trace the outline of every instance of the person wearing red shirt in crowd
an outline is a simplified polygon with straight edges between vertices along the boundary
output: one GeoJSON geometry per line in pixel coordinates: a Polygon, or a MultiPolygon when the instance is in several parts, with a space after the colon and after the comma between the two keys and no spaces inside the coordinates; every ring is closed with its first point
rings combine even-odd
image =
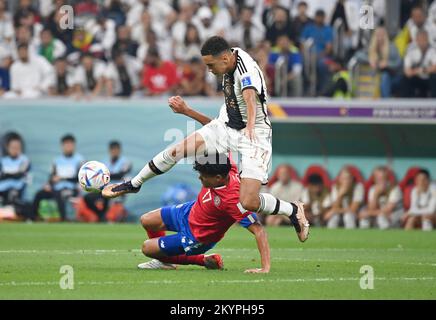
{"type": "Polygon", "coordinates": [[[161,208],[145,214],[141,217],[141,222],[150,239],[145,241],[142,248],[143,254],[155,259],[137,266],[141,269],[175,269],[177,264],[203,266],[209,269],[223,269],[223,260],[219,254],[204,255],[207,251],[214,247],[224,236],[227,231],[233,224],[238,223],[255,235],[261,258],[262,267],[258,269],[250,269],[245,271],[251,273],[268,273],[270,269],[270,251],[266,232],[258,220],[256,214],[246,211],[239,203],[240,180],[236,165],[224,154],[214,154],[198,157],[194,164],[194,168],[199,174],[199,178],[203,186],[196,200],[182,204],[161,208]],[[177,232],[171,235],[165,235],[165,230],[177,232]]]}
{"type": "Polygon", "coordinates": [[[152,47],[148,51],[146,56],[142,82],[145,89],[145,94],[149,96],[158,95],[169,92],[173,92],[175,88],[176,88],[180,81],[177,71],[177,67],[173,62],[161,60],[157,48],[152,47]]]}

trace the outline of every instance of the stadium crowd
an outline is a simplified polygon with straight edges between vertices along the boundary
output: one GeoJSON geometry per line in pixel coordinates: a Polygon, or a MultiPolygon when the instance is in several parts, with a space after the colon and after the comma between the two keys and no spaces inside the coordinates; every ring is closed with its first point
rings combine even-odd
{"type": "Polygon", "coordinates": [[[129,0],[24,0],[14,1],[0,0],[0,97],[7,99],[49,96],[98,97],[154,96],[176,94],[187,96],[214,96],[220,93],[220,83],[208,72],[201,60],[200,47],[203,41],[211,35],[222,35],[233,45],[249,51],[267,75],[271,96],[326,96],[347,98],[353,94],[347,67],[352,60],[367,65],[380,79],[380,97],[436,97],[436,1],[403,0],[396,34],[389,34],[385,25],[386,1],[342,0],[129,0]],[[371,2],[375,15],[375,27],[369,34],[360,28],[360,6],[371,2]],[[312,79],[307,71],[310,62],[304,58],[308,50],[315,58],[316,80],[312,79]],[[67,4],[74,8],[74,28],[64,25],[72,19],[60,8],[67,4]],[[316,92],[310,93],[307,87],[315,80],[316,92]],[[342,33],[336,26],[342,21],[342,33]],[[342,50],[337,52],[335,44],[339,44],[342,50]]]}
{"type": "MultiPolygon", "coordinates": [[[[310,223],[316,226],[355,228],[377,227],[382,229],[403,227],[407,229],[421,228],[427,231],[433,230],[436,220],[436,183],[432,183],[430,172],[424,168],[412,167],[398,183],[395,175],[388,167],[382,166],[375,168],[371,176],[365,181],[359,169],[353,166],[345,166],[332,181],[328,172],[323,166],[311,165],[301,179],[290,165],[280,165],[271,177],[269,185],[265,187],[275,196],[287,201],[301,200],[305,203],[310,223]]],[[[42,220],[76,220],[84,222],[111,221],[121,221],[126,218],[127,212],[123,205],[124,199],[108,201],[99,194],[81,192],[77,179],[78,171],[85,158],[76,151],[76,142],[74,136],[67,134],[60,139],[61,153],[53,159],[52,169],[47,181],[35,195],[33,201],[27,202],[24,197],[28,181],[27,177],[31,168],[29,159],[24,152],[24,142],[21,136],[13,131],[6,134],[3,140],[3,155],[0,159],[0,220],[16,219],[37,221],[42,220]],[[74,218],[68,216],[66,208],[73,204],[74,218]]],[[[104,162],[111,172],[111,181],[115,183],[123,180],[132,168],[130,161],[122,155],[120,142],[113,141],[108,145],[109,156],[104,162]]],[[[174,186],[162,197],[163,205],[176,204],[195,199],[195,192],[184,186],[174,186]]],[[[289,223],[289,219],[278,216],[268,216],[264,219],[265,225],[279,225],[289,223]]]]}

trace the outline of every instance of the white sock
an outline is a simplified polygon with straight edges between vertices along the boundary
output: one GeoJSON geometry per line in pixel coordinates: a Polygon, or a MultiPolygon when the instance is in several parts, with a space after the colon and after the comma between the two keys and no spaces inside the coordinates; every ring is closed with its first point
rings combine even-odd
{"type": "Polygon", "coordinates": [[[146,181],[157,175],[162,174],[170,170],[176,163],[175,158],[171,156],[167,149],[154,157],[153,160],[148,163],[131,181],[133,187],[138,187],[142,185],[146,181]]]}
{"type": "Polygon", "coordinates": [[[257,212],[269,215],[273,214],[274,215],[276,214],[290,216],[292,215],[294,211],[293,206],[289,203],[276,198],[272,195],[267,193],[259,193],[260,204],[259,208],[257,212]]]}

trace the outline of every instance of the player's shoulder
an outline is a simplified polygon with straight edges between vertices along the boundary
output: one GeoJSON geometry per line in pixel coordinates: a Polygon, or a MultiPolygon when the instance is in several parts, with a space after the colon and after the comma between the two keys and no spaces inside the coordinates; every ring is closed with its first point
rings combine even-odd
{"type": "Polygon", "coordinates": [[[236,47],[231,49],[237,52],[237,70],[239,75],[242,75],[246,73],[250,72],[251,69],[255,68],[256,64],[256,63],[252,57],[245,51],[240,48],[236,47]]]}

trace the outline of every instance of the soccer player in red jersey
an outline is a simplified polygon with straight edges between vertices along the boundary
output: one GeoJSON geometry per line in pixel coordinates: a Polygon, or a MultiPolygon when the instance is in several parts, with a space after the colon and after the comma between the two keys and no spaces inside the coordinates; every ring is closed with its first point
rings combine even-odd
{"type": "Polygon", "coordinates": [[[250,273],[268,273],[270,269],[270,252],[266,232],[258,221],[255,213],[247,212],[239,203],[240,180],[236,165],[224,154],[214,154],[197,158],[194,164],[194,168],[199,174],[199,178],[203,186],[196,201],[188,202],[183,204],[160,208],[145,214],[141,218],[141,222],[148,234],[150,239],[145,241],[142,248],[143,254],[155,259],[137,266],[142,269],[175,269],[177,264],[186,264],[203,266],[209,269],[223,269],[223,261],[219,254],[204,255],[207,251],[214,247],[224,236],[228,229],[237,222],[255,235],[261,258],[261,268],[245,270],[250,273]],[[171,235],[165,235],[165,230],[178,232],[171,235]]]}

